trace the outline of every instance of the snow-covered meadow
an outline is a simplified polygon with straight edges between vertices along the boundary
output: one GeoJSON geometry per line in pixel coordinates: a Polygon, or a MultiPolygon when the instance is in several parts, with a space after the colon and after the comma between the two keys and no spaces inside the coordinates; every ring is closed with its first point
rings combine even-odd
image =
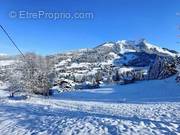
{"type": "MultiPolygon", "coordinates": [[[[7,99],[8,93],[0,89],[0,134],[4,135],[62,135],[80,134],[82,135],[103,135],[132,134],[136,135],[139,134],[143,135],[148,134],[180,134],[180,85],[176,83],[174,77],[163,80],[145,81],[127,85],[102,86],[100,89],[88,90],[81,90],[72,92],[56,93],[52,97],[33,96],[25,100],[11,99],[7,99]]],[[[5,87],[0,88],[4,89],[5,87]]]]}

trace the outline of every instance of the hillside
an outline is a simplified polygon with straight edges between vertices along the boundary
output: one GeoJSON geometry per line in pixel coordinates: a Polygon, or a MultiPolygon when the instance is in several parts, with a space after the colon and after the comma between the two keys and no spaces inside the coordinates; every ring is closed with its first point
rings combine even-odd
{"type": "Polygon", "coordinates": [[[111,86],[107,86],[100,89],[89,90],[87,89],[78,91],[61,93],[56,93],[53,97],[47,98],[40,96],[32,96],[31,98],[24,100],[20,98],[10,99],[7,98],[8,93],[0,90],[1,103],[0,104],[0,114],[0,131],[2,135],[7,135],[16,134],[21,135],[25,134],[29,135],[33,134],[42,135],[40,134],[46,135],[63,134],[61,135],[74,134],[80,135],[89,134],[89,135],[100,134],[112,135],[119,134],[146,134],[150,135],[157,134],[180,134],[180,103],[179,105],[180,97],[180,85],[175,82],[174,77],[171,78],[163,80],[146,81],[128,85],[111,86]]]}
{"type": "MultiPolygon", "coordinates": [[[[144,40],[138,41],[124,41],[108,42],[91,49],[83,49],[76,51],[48,56],[44,57],[31,53],[25,55],[34,60],[30,64],[23,60],[18,56],[6,56],[2,55],[0,61],[0,124],[0,131],[2,135],[9,135],[13,134],[24,135],[22,134],[30,135],[34,134],[39,135],[55,135],[60,134],[64,135],[71,134],[83,135],[85,134],[92,135],[96,134],[100,135],[133,134],[146,134],[150,135],[157,134],[180,134],[180,91],[179,76],[177,77],[179,71],[180,60],[178,52],[161,48],[151,44],[144,40]],[[53,85],[57,84],[51,90],[54,94],[48,97],[36,94],[43,94],[39,93],[32,94],[33,91],[30,90],[22,91],[13,97],[9,98],[10,90],[30,87],[23,87],[28,85],[35,80],[32,76],[30,82],[27,74],[33,75],[29,71],[35,71],[39,76],[34,75],[41,83],[44,78],[39,69],[48,71],[48,73],[55,72],[51,77],[53,85]],[[13,77],[13,87],[8,88],[7,84],[9,77],[8,70],[13,77]],[[65,82],[64,85],[71,87],[64,90],[59,81],[65,82]],[[24,81],[25,78],[29,81],[24,81]],[[19,84],[18,87],[14,84],[19,84]],[[26,65],[28,70],[25,69],[26,65]],[[78,86],[75,91],[73,90],[78,86]]],[[[38,87],[42,89],[39,82],[35,81],[38,87]]]]}
{"type": "MultiPolygon", "coordinates": [[[[119,83],[123,84],[130,83],[141,80],[165,78],[176,74],[175,68],[176,59],[179,55],[179,53],[175,51],[166,48],[162,48],[148,42],[144,39],[141,40],[133,41],[125,40],[114,42],[107,42],[90,49],[81,49],[76,51],[72,51],[68,52],[45,56],[44,59],[42,56],[38,56],[47,61],[50,72],[53,71],[55,75],[53,79],[53,84],[57,85],[61,83],[61,81],[66,80],[67,83],[69,83],[68,87],[71,89],[85,88],[80,85],[92,84],[92,88],[94,84],[96,88],[99,83],[111,84],[112,83],[119,83]],[[155,62],[161,64],[165,67],[155,67],[157,71],[155,74],[160,74],[159,76],[155,77],[153,69],[150,71],[150,69],[155,62]],[[170,65],[164,64],[170,62],[170,65]],[[159,73],[162,71],[164,73],[159,73]]],[[[9,66],[15,67],[14,63],[18,60],[20,61],[23,59],[18,56],[9,56],[4,54],[0,56],[0,64],[1,68],[12,68],[9,66]]],[[[27,54],[33,58],[37,57],[32,53],[27,54]]]]}
{"type": "Polygon", "coordinates": [[[57,74],[56,81],[63,79],[67,79],[72,81],[75,83],[82,83],[86,82],[90,83],[99,82],[107,83],[118,82],[122,82],[128,78],[136,80],[144,80],[148,78],[147,76],[150,66],[154,64],[157,58],[160,57],[160,59],[167,59],[167,61],[175,61],[175,57],[179,56],[178,52],[164,48],[159,47],[150,43],[143,39],[144,40],[132,41],[125,40],[114,42],[107,42],[97,46],[97,47],[90,49],[83,49],[76,51],[54,55],[51,59],[54,63],[56,74],[57,74]]]}

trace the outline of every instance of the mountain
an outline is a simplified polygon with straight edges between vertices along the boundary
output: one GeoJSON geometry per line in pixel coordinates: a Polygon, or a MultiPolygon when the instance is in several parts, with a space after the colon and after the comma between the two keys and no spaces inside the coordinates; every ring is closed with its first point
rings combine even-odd
{"type": "Polygon", "coordinates": [[[178,52],[164,48],[161,48],[157,46],[147,42],[145,39],[140,39],[142,40],[134,41],[126,40],[118,41],[114,43],[112,42],[108,42],[96,47],[95,46],[95,50],[110,51],[112,51],[122,54],[129,52],[145,52],[151,54],[155,54],[153,53],[160,55],[167,55],[174,56],[178,54],[178,52]]]}
{"type": "MultiPolygon", "coordinates": [[[[142,39],[144,40],[133,41],[125,40],[114,42],[107,42],[100,45],[94,48],[88,50],[88,49],[84,51],[81,51],[81,53],[77,52],[79,53],[79,56],[74,58],[72,58],[74,62],[88,62],[92,63],[99,62],[106,62],[109,60],[115,61],[116,63],[118,62],[117,60],[119,57],[119,61],[123,61],[124,58],[126,62],[127,64],[127,59],[130,60],[137,58],[139,61],[139,58],[143,60],[140,61],[144,62],[145,58],[149,59],[149,58],[151,59],[146,61],[152,61],[151,57],[156,57],[153,55],[164,56],[169,56],[174,57],[179,54],[178,53],[178,52],[170,50],[165,48],[161,48],[155,45],[148,43],[146,40],[142,39]],[[143,57],[144,59],[141,58],[143,57]]],[[[143,64],[141,65],[146,65],[150,64],[150,62],[147,64],[143,64]]],[[[74,55],[77,55],[76,51],[75,53],[74,51],[74,55]]],[[[122,63],[124,62],[119,62],[122,63]]]]}
{"type": "MultiPolygon", "coordinates": [[[[56,76],[54,81],[57,82],[60,80],[69,80],[69,82],[80,83],[97,83],[101,82],[108,83],[114,82],[129,83],[133,82],[137,80],[154,79],[160,79],[168,77],[175,73],[174,69],[175,67],[174,65],[176,56],[180,56],[178,52],[166,48],[162,48],[150,43],[144,39],[135,41],[129,40],[123,40],[115,42],[107,42],[90,49],[83,49],[61,53],[53,55],[45,56],[48,61],[48,65],[52,67],[55,71],[56,76]],[[172,65],[168,65],[168,61],[173,61],[172,65]],[[164,66],[156,66],[156,62],[164,66]],[[153,74],[158,72],[158,76],[153,74]],[[172,69],[172,72],[167,71],[170,69],[172,69]],[[151,77],[147,76],[151,73],[151,77]],[[157,61],[157,58],[161,59],[157,61]],[[158,69],[159,71],[153,71],[158,69]],[[168,67],[172,66],[173,68],[168,67]]],[[[13,63],[14,57],[10,56],[6,56],[2,55],[0,58],[0,65],[3,65],[5,63],[13,63]]],[[[18,59],[18,56],[15,58],[18,59]]]]}
{"type": "MultiPolygon", "coordinates": [[[[58,76],[57,78],[63,78],[71,80],[78,83],[82,83],[87,81],[90,82],[100,82],[98,81],[107,82],[119,81],[132,80],[143,80],[148,78],[149,68],[154,64],[157,59],[157,57],[169,59],[175,59],[176,56],[180,56],[178,52],[164,48],[159,47],[146,41],[147,40],[143,39],[136,41],[127,40],[123,40],[115,42],[106,42],[95,47],[90,49],[83,49],[66,53],[58,54],[52,60],[56,59],[55,64],[55,69],[58,76]]],[[[165,77],[158,76],[158,78],[150,77],[156,79],[160,78],[164,78],[173,74],[166,75],[167,72],[163,72],[164,74],[161,73],[160,75],[164,75],[165,77]]],[[[166,63],[163,63],[164,67],[168,67],[166,63]]],[[[158,68],[161,70],[163,68],[158,68]]],[[[150,68],[153,69],[155,68],[150,68]]]]}

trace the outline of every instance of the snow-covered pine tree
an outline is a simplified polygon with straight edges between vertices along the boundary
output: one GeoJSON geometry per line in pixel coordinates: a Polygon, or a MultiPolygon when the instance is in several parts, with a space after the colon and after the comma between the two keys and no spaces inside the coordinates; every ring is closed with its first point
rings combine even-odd
{"type": "Polygon", "coordinates": [[[179,84],[180,80],[180,57],[176,57],[176,69],[178,73],[177,74],[176,80],[179,84]]]}
{"type": "Polygon", "coordinates": [[[117,82],[120,81],[120,78],[118,70],[116,70],[114,75],[113,76],[113,81],[117,82]]]}
{"type": "Polygon", "coordinates": [[[155,61],[150,67],[149,71],[148,72],[148,79],[164,79],[169,77],[175,74],[176,74],[177,70],[176,71],[175,59],[171,57],[160,57],[158,55],[155,61]]]}

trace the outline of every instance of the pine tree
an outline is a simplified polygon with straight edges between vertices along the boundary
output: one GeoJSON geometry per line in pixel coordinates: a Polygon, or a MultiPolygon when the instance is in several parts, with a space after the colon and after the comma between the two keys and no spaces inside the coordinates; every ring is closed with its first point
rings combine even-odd
{"type": "Polygon", "coordinates": [[[158,56],[155,61],[154,64],[151,65],[149,70],[148,73],[148,79],[164,79],[169,77],[175,74],[176,74],[177,70],[176,71],[175,59],[171,57],[160,57],[158,56]]]}

